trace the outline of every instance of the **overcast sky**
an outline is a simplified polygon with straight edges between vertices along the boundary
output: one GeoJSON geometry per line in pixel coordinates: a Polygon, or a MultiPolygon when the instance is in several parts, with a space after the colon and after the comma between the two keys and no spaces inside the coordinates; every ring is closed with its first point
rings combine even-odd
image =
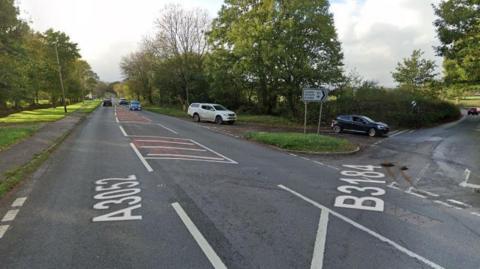
{"type": "MultiPolygon", "coordinates": [[[[166,3],[179,3],[187,7],[200,7],[208,10],[213,18],[216,15],[224,0],[59,0],[17,0],[22,16],[32,22],[33,28],[39,31],[44,31],[50,27],[67,33],[79,45],[83,58],[87,60],[103,81],[114,81],[122,79],[119,64],[121,57],[135,50],[143,37],[152,33],[154,20],[166,3]]],[[[433,25],[434,16],[431,5],[440,0],[331,0],[331,10],[334,14],[336,26],[345,56],[346,71],[354,70],[365,78],[377,81],[383,85],[392,86],[391,72],[402,58],[409,56],[413,49],[423,49],[427,58],[436,60],[441,67],[441,58],[435,57],[432,47],[438,43],[433,25]]]]}

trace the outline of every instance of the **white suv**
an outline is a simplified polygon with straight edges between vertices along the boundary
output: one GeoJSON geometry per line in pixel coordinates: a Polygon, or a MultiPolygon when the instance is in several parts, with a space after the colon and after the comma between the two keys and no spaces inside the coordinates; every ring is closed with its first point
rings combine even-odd
{"type": "Polygon", "coordinates": [[[188,109],[188,115],[192,117],[196,122],[205,121],[210,121],[214,122],[218,124],[223,124],[221,123],[226,122],[229,124],[233,124],[236,120],[236,115],[234,112],[227,109],[221,105],[217,104],[203,103],[192,103],[188,109]]]}

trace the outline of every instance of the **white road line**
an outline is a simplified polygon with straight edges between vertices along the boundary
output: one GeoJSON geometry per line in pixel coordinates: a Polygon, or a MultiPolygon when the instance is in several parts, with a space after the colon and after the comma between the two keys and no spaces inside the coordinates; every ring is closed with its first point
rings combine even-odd
{"type": "Polygon", "coordinates": [[[14,207],[19,207],[23,206],[23,205],[27,199],[27,197],[20,197],[18,198],[13,202],[11,206],[14,207]]]}
{"type": "Polygon", "coordinates": [[[401,130],[396,130],[392,132],[391,131],[389,135],[393,135],[399,132],[401,130]]]}
{"type": "Polygon", "coordinates": [[[145,157],[145,159],[150,160],[177,160],[194,161],[209,162],[218,163],[233,164],[237,164],[226,160],[217,161],[219,160],[198,159],[181,158],[175,157],[145,157]]]}
{"type": "Polygon", "coordinates": [[[192,151],[205,152],[208,150],[203,149],[185,148],[181,147],[177,147],[161,146],[140,146],[140,148],[157,149],[174,149],[181,150],[192,151]]]}
{"type": "Polygon", "coordinates": [[[460,209],[458,210],[463,210],[463,208],[457,207],[449,204],[445,202],[439,200],[435,200],[434,203],[435,203],[451,208],[460,209]]]}
{"type": "Polygon", "coordinates": [[[439,195],[434,193],[423,190],[417,189],[417,193],[418,192],[425,194],[429,196],[435,197],[439,197],[439,195]]]}
{"type": "Polygon", "coordinates": [[[415,130],[412,130],[407,133],[410,134],[411,134],[415,132],[415,130]]]}
{"type": "Polygon", "coordinates": [[[471,207],[471,205],[467,204],[457,200],[451,199],[447,199],[447,201],[449,201],[451,203],[458,204],[456,205],[461,205],[467,207],[471,207]]]}
{"type": "Polygon", "coordinates": [[[317,161],[313,161],[314,163],[324,166],[324,163],[317,161]]]}
{"type": "Polygon", "coordinates": [[[391,184],[387,185],[387,187],[398,190],[402,190],[397,186],[399,186],[397,182],[392,182],[391,184]]]}
{"type": "Polygon", "coordinates": [[[477,216],[479,216],[480,218],[480,213],[474,212],[470,212],[470,214],[477,216]]]}
{"type": "Polygon", "coordinates": [[[128,136],[124,129],[120,124],[119,127],[122,133],[125,137],[129,137],[128,136]]]}
{"type": "Polygon", "coordinates": [[[421,256],[391,240],[364,226],[345,216],[330,209],[291,189],[282,185],[277,186],[281,188],[300,198],[316,207],[321,209],[322,211],[326,211],[335,216],[357,228],[367,233],[381,241],[387,243],[401,252],[411,257],[416,259],[433,268],[438,269],[443,269],[443,267],[421,256]]]}
{"type": "Polygon", "coordinates": [[[4,234],[5,234],[9,227],[9,225],[0,225],[0,239],[3,238],[4,234]]]}
{"type": "Polygon", "coordinates": [[[335,170],[340,171],[340,168],[335,167],[330,165],[325,165],[325,166],[335,170]]]}
{"type": "Polygon", "coordinates": [[[305,157],[299,157],[302,158],[303,160],[310,161],[310,159],[305,157]]]}
{"type": "Polygon", "coordinates": [[[197,142],[193,140],[189,140],[192,142],[198,145],[199,146],[204,148],[210,151],[227,160],[235,164],[237,164],[239,163],[235,161],[215,151],[197,142]]]}
{"type": "Polygon", "coordinates": [[[129,137],[133,137],[146,138],[151,138],[168,139],[176,140],[187,141],[191,141],[191,139],[180,138],[170,137],[161,136],[145,135],[129,135],[129,137]]]}
{"type": "Polygon", "coordinates": [[[116,122],[119,123],[119,121],[118,117],[115,117],[116,122]]]}
{"type": "Polygon", "coordinates": [[[412,191],[415,190],[413,187],[410,187],[408,190],[404,191],[405,193],[410,194],[417,197],[424,199],[427,198],[426,196],[418,194],[412,191]]]}
{"type": "Polygon", "coordinates": [[[163,140],[138,140],[138,139],[135,141],[140,142],[157,143],[167,143],[171,144],[188,145],[195,145],[194,143],[182,142],[169,141],[163,140]]]}
{"type": "Polygon", "coordinates": [[[183,209],[180,204],[176,202],[171,204],[174,209],[188,230],[210,262],[215,269],[224,269],[228,268],[225,265],[198,229],[183,209]]]}
{"type": "Polygon", "coordinates": [[[396,133],[392,135],[389,135],[389,138],[397,136],[406,132],[409,131],[408,128],[407,130],[403,130],[396,133]]]}
{"type": "Polygon", "coordinates": [[[430,163],[429,163],[423,168],[422,169],[417,176],[415,184],[419,184],[418,183],[422,178],[427,170],[430,166],[430,163]]]}
{"type": "Polygon", "coordinates": [[[2,222],[4,222],[13,221],[18,213],[19,211],[19,209],[14,209],[7,211],[7,212],[4,216],[2,220],[2,222]]]}
{"type": "Polygon", "coordinates": [[[154,157],[156,156],[159,157],[172,157],[189,158],[198,159],[215,160],[225,160],[224,158],[220,158],[201,156],[192,155],[174,154],[158,154],[150,153],[146,155],[154,157]]]}
{"type": "Polygon", "coordinates": [[[163,125],[159,123],[157,123],[157,125],[175,134],[178,134],[176,131],[163,125]]]}
{"type": "Polygon", "coordinates": [[[153,170],[152,168],[141,154],[133,143],[130,143],[130,145],[140,160],[146,168],[148,172],[152,172],[153,170]]]}
{"type": "Polygon", "coordinates": [[[469,178],[471,174],[471,171],[469,169],[465,169],[464,176],[465,174],[465,180],[459,184],[461,187],[477,189],[480,189],[480,185],[476,184],[472,184],[468,183],[469,178]]]}
{"type": "Polygon", "coordinates": [[[329,215],[329,212],[325,210],[321,210],[320,218],[318,226],[317,234],[314,247],[313,257],[312,259],[310,268],[313,269],[322,269],[323,265],[323,261],[324,257],[326,240],[329,215]]]}
{"type": "Polygon", "coordinates": [[[297,155],[292,153],[289,153],[289,155],[296,157],[297,157],[297,155]]]}

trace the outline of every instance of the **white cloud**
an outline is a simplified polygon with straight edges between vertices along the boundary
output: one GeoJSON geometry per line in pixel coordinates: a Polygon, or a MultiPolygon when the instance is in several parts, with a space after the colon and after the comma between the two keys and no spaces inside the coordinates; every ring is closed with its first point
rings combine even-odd
{"type": "Polygon", "coordinates": [[[17,0],[23,17],[31,21],[34,29],[42,32],[50,28],[62,31],[68,34],[74,42],[79,44],[82,56],[90,63],[94,71],[98,73],[102,80],[110,81],[121,80],[121,75],[119,65],[121,58],[131,52],[135,51],[142,38],[152,32],[154,21],[163,7],[170,2],[180,3],[187,7],[200,7],[208,10],[213,18],[221,6],[223,0],[204,0],[200,1],[190,0],[177,1],[161,0],[52,0],[45,1],[32,0],[17,0]]]}
{"type": "MultiPolygon", "coordinates": [[[[113,0],[17,0],[23,15],[32,21],[34,29],[44,31],[50,27],[66,32],[80,47],[82,56],[88,61],[103,80],[112,81],[121,79],[119,64],[121,57],[135,50],[142,38],[152,32],[153,22],[164,5],[171,2],[180,3],[187,7],[200,7],[209,10],[213,18],[222,5],[223,0],[113,0]]],[[[421,49],[427,52],[425,56],[431,59],[435,58],[432,46],[436,44],[436,36],[432,23],[435,18],[431,5],[432,1],[436,3],[440,0],[332,0],[331,10],[334,14],[336,25],[345,56],[346,69],[355,69],[366,78],[378,81],[384,85],[392,85],[391,72],[402,58],[409,56],[413,49],[421,49]]],[[[441,59],[436,58],[437,62],[441,64],[441,59]]]]}
{"type": "Polygon", "coordinates": [[[425,57],[436,60],[438,65],[441,66],[441,58],[435,57],[433,46],[438,44],[433,23],[435,18],[431,4],[438,4],[438,0],[421,1],[417,0],[365,0],[361,1],[351,0],[332,2],[331,9],[334,15],[335,22],[345,56],[346,69],[355,69],[367,79],[375,80],[384,85],[390,86],[394,84],[391,74],[397,63],[402,59],[409,56],[414,49],[422,49],[425,53],[425,57]]]}

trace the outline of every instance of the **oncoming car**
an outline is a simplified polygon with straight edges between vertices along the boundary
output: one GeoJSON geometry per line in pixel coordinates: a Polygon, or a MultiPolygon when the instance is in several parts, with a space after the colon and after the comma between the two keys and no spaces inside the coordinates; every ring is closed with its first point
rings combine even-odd
{"type": "Polygon", "coordinates": [[[196,122],[205,121],[210,121],[219,124],[225,123],[232,124],[237,120],[235,112],[229,110],[223,106],[218,104],[204,103],[192,103],[188,109],[188,115],[192,117],[196,122]]]}
{"type": "Polygon", "coordinates": [[[365,116],[359,115],[340,115],[334,120],[332,122],[331,126],[335,133],[339,133],[343,131],[347,131],[367,133],[371,137],[375,136],[384,135],[388,134],[390,127],[386,124],[381,122],[377,122],[365,116]]]}
{"type": "Polygon", "coordinates": [[[134,111],[141,111],[142,109],[141,105],[139,101],[131,101],[129,105],[129,110],[134,111]]]}
{"type": "Polygon", "coordinates": [[[473,107],[475,108],[470,108],[467,113],[469,115],[479,115],[480,111],[480,109],[478,108],[473,107]]]}
{"type": "Polygon", "coordinates": [[[102,106],[113,106],[113,104],[111,100],[112,99],[104,99],[102,103],[102,106]]]}

